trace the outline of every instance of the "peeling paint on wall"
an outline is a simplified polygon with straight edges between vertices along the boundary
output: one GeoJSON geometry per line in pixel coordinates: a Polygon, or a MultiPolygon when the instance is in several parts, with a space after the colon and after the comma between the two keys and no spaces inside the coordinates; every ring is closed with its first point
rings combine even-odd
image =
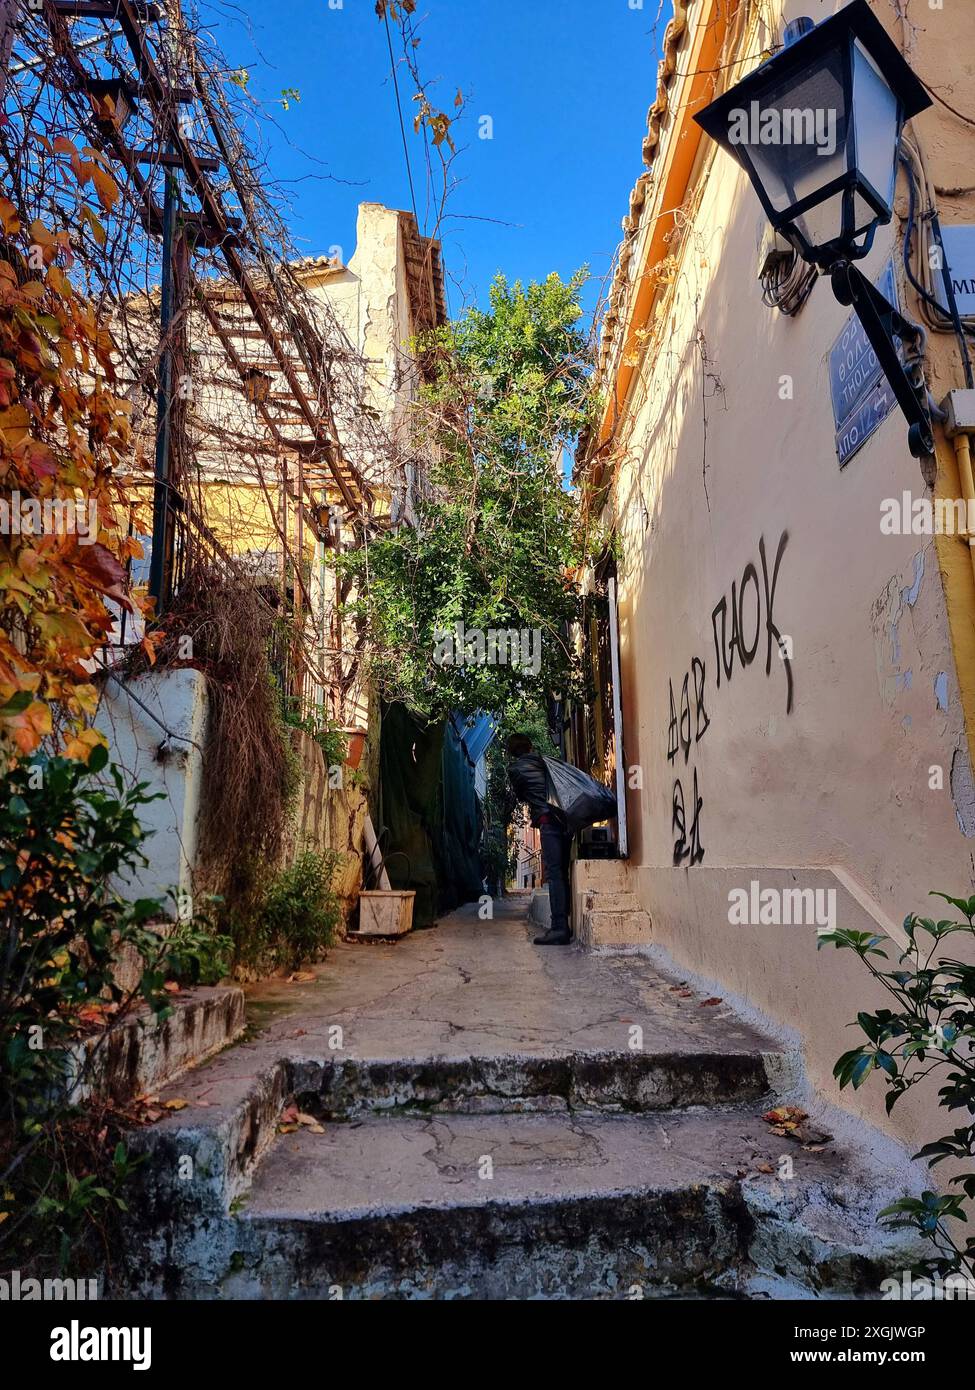
{"type": "Polygon", "coordinates": [[[948,707],[948,682],[947,673],[943,671],[937,674],[934,681],[934,690],[937,708],[946,711],[948,707]]]}
{"type": "Polygon", "coordinates": [[[966,746],[960,746],[955,749],[952,761],[950,780],[951,793],[959,826],[966,838],[975,836],[975,781],[968,752],[966,746]]]}
{"type": "Polygon", "coordinates": [[[892,709],[898,692],[912,689],[913,670],[901,671],[900,666],[902,658],[899,625],[906,609],[913,608],[919,599],[924,573],[924,551],[919,551],[914,555],[912,580],[909,587],[903,588],[899,576],[893,576],[871,608],[871,625],[874,637],[879,690],[885,706],[892,709]]]}
{"type": "Polygon", "coordinates": [[[924,550],[917,552],[914,558],[914,577],[911,587],[902,591],[901,596],[902,602],[909,607],[913,607],[918,598],[923,577],[924,567],[924,550]]]}

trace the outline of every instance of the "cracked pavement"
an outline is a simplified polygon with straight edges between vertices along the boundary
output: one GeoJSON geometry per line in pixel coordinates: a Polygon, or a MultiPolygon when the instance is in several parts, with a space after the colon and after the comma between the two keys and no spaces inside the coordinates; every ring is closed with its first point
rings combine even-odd
{"type": "Polygon", "coordinates": [[[633,1047],[634,1027],[643,1030],[638,1050],[646,1054],[746,1056],[780,1052],[778,1044],[741,1020],[724,1003],[711,1004],[642,957],[590,955],[577,946],[541,949],[531,943],[537,927],[527,919],[528,895],[515,893],[496,903],[494,920],[481,921],[473,904],[445,916],[437,926],[391,942],[340,941],[313,970],[314,980],[293,983],[274,979],[247,988],[248,1036],[175,1084],[179,1095],[193,1104],[217,1105],[237,1099],[241,1087],[279,1059],[370,1060],[429,1058],[547,1057],[627,1051],[633,1047]]]}

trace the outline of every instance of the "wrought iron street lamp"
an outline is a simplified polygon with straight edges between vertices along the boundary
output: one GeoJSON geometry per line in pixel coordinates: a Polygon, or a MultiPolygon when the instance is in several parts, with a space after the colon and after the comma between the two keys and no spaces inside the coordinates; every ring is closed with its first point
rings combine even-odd
{"type": "Polygon", "coordinates": [[[932,104],[925,90],[864,0],[856,0],[816,26],[806,19],[788,27],[785,47],[694,117],[706,133],[734,157],[748,175],[773,227],[790,242],[802,259],[829,273],[837,300],[853,306],[911,426],[909,444],[917,457],[933,450],[923,380],[908,378],[891,338],[923,344],[923,331],[902,317],[852,263],[869,253],[877,227],[891,222],[899,142],[904,122],[932,104]]]}

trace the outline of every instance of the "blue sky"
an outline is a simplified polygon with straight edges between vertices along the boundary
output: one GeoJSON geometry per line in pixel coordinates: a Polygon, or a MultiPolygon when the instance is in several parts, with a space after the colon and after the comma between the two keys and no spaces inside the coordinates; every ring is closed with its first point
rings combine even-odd
{"type": "MultiPolygon", "coordinates": [[[[448,202],[449,220],[442,229],[451,314],[473,301],[483,303],[493,274],[501,268],[512,278],[538,279],[555,269],[564,276],[586,262],[596,282],[608,275],[631,185],[643,168],[640,151],[648,108],[654,97],[659,44],[671,5],[649,0],[634,10],[635,0],[419,0],[416,15],[422,42],[417,52],[422,77],[440,79],[432,95],[450,114],[458,87],[469,101],[454,138],[460,151],[452,172],[461,180],[448,202]],[[493,119],[493,140],[478,139],[478,119],[485,114],[493,119]]],[[[292,226],[301,251],[319,255],[335,245],[352,254],[357,204],[364,199],[409,208],[410,196],[384,30],[371,0],[343,0],[340,10],[326,0],[241,0],[236,6],[214,4],[203,16],[230,60],[250,69],[249,90],[263,102],[274,103],[284,88],[298,88],[302,98],[288,110],[273,105],[277,126],[268,130],[272,176],[287,182],[294,208],[292,226]]],[[[411,79],[400,68],[400,83],[421,223],[424,219],[426,170],[421,137],[412,133],[411,79]]],[[[589,309],[595,305],[599,285],[591,283],[585,297],[589,309]]]]}

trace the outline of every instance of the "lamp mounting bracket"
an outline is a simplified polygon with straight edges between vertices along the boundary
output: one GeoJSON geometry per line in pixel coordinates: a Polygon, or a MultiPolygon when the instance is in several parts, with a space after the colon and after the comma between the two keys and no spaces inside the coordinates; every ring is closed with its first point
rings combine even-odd
{"type": "Polygon", "coordinates": [[[920,363],[925,337],[923,329],[904,317],[860,270],[848,261],[842,260],[832,266],[829,273],[834,294],[839,303],[854,309],[888,382],[909,425],[908,444],[913,457],[922,458],[935,452],[927,400],[927,392],[920,363]],[[895,337],[910,346],[918,360],[914,376],[908,374],[894,344],[895,337]]]}

